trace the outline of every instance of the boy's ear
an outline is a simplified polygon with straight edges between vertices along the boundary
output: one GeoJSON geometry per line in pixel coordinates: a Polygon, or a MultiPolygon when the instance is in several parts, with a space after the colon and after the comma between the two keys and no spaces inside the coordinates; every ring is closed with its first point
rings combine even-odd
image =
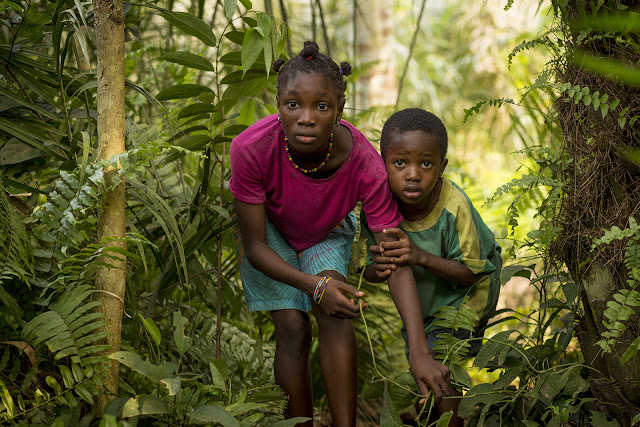
{"type": "Polygon", "coordinates": [[[442,161],[439,173],[439,178],[441,178],[443,174],[444,170],[445,170],[448,163],[448,159],[445,157],[446,158],[442,161]]]}

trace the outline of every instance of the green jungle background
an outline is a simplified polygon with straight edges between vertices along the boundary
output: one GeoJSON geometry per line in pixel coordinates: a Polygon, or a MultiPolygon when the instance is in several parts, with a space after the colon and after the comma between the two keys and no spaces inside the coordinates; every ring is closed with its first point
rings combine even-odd
{"type": "MultiPolygon", "coordinates": [[[[275,112],[275,75],[268,68],[275,57],[289,57],[311,38],[337,61],[350,60],[356,73],[348,79],[346,116],[376,144],[383,121],[396,109],[417,106],[441,116],[451,135],[447,176],[463,187],[502,245],[505,264],[499,313],[484,334],[485,344],[475,359],[465,359],[467,343],[448,339],[439,354],[452,371],[455,385],[466,393],[459,410],[469,426],[627,426],[640,424],[640,292],[640,227],[636,221],[640,207],[640,67],[640,2],[615,0],[356,1],[160,0],[151,1],[9,0],[0,4],[0,425],[38,426],[257,425],[291,426],[297,421],[283,419],[284,396],[273,381],[274,337],[269,315],[246,311],[236,262],[227,153],[232,138],[260,117],[275,112]],[[98,91],[105,78],[96,69],[101,54],[96,27],[106,5],[124,31],[125,151],[105,159],[100,155],[98,91]],[[100,227],[111,215],[106,197],[124,187],[125,236],[104,235],[100,227]],[[104,271],[122,271],[123,284],[97,283],[104,271]],[[370,84],[386,76],[391,83],[379,97],[370,84]],[[104,308],[115,304],[123,319],[104,315],[104,308]],[[114,334],[121,346],[113,352],[114,334]]],[[[364,283],[354,271],[349,282],[364,289],[371,307],[355,322],[359,345],[359,426],[420,425],[413,406],[418,394],[404,357],[398,317],[386,287],[364,283]]],[[[330,425],[315,343],[312,356],[316,425],[330,425]]],[[[463,308],[441,310],[441,324],[470,329],[474,314],[463,308]]]]}

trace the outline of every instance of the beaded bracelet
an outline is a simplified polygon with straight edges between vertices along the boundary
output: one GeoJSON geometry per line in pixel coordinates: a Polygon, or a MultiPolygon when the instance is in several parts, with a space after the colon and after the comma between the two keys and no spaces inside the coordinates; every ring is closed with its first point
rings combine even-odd
{"type": "Polygon", "coordinates": [[[331,279],[331,277],[329,276],[323,276],[319,281],[314,291],[313,295],[313,299],[315,303],[319,304],[321,301],[325,291],[328,283],[331,279]]]}

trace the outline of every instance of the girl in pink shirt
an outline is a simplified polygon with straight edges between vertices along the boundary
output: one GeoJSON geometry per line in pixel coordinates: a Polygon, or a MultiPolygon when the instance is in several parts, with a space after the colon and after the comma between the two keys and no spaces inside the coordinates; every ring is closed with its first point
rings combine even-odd
{"type": "MultiPolygon", "coordinates": [[[[356,225],[352,210],[360,201],[377,243],[389,238],[382,233],[383,229],[398,226],[402,220],[388,186],[385,166],[379,154],[355,127],[342,119],[346,85],[342,75],[349,75],[351,67],[345,61],[339,67],[332,59],[320,53],[316,42],[306,42],[303,50],[283,66],[284,61],[276,60],[273,68],[278,74],[276,99],[279,112],[255,123],[234,139],[230,149],[231,172],[230,190],[234,196],[240,234],[241,274],[249,310],[267,310],[271,312],[276,334],[275,379],[289,397],[287,417],[313,417],[309,363],[311,328],[307,312],[312,309],[318,325],[321,366],[326,386],[333,426],[355,426],[356,400],[356,341],[352,322],[360,313],[360,307],[351,297],[361,298],[363,293],[346,284],[351,247],[356,225]]],[[[393,272],[388,280],[397,305],[414,297],[415,287],[411,270],[407,267],[393,272]]]]}

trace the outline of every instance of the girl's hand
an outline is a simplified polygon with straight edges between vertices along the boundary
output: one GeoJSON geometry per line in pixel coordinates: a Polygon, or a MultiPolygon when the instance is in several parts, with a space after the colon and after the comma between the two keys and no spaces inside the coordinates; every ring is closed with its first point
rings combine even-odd
{"type": "MultiPolygon", "coordinates": [[[[360,316],[360,306],[358,302],[347,297],[346,293],[360,299],[365,293],[343,282],[333,279],[328,283],[319,306],[327,315],[337,318],[344,319],[352,319],[360,316]]],[[[361,307],[365,308],[369,305],[363,302],[361,307]]]]}

